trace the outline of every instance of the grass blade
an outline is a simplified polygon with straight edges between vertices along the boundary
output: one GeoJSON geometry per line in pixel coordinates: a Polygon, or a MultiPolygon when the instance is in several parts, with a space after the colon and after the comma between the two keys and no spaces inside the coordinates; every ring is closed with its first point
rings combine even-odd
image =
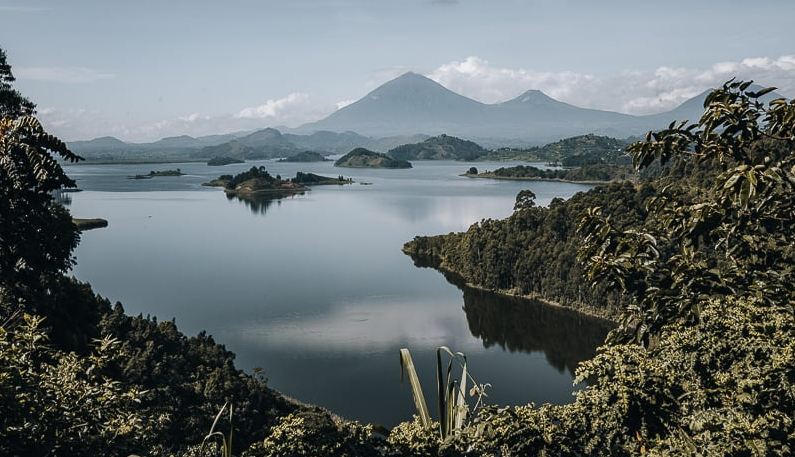
{"type": "Polygon", "coordinates": [[[432,422],[417,373],[410,353],[407,348],[402,348],[400,351],[401,373],[401,383],[402,381],[404,372],[407,373],[412,391],[412,394],[418,414],[424,428],[429,428],[432,422]]]}

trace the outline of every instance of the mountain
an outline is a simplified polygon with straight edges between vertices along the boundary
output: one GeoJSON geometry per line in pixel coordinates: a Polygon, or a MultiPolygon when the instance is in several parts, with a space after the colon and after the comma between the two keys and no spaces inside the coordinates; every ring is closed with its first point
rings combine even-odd
{"type": "Polygon", "coordinates": [[[319,130],[342,131],[355,131],[360,134],[375,137],[379,137],[425,133],[439,134],[459,131],[462,126],[468,126],[486,121],[486,105],[458,94],[423,76],[409,72],[377,88],[356,102],[337,111],[320,121],[302,126],[298,129],[301,134],[319,130]]]}
{"type": "MultiPolygon", "coordinates": [[[[568,137],[592,133],[614,137],[626,137],[642,134],[649,130],[662,128],[675,119],[697,120],[703,111],[703,102],[708,90],[668,112],[644,116],[636,116],[609,111],[583,108],[556,100],[537,90],[530,90],[513,99],[501,103],[485,104],[460,95],[425,77],[414,73],[407,73],[380,86],[356,102],[337,111],[322,120],[304,125],[295,130],[299,133],[309,133],[320,130],[333,131],[354,131],[362,135],[377,137],[423,133],[431,135],[450,134],[490,145],[507,144],[509,139],[516,143],[541,144],[568,137]]],[[[771,93],[764,98],[768,100],[778,95],[771,93]]]]}
{"type": "Polygon", "coordinates": [[[409,144],[402,145],[388,151],[388,155],[396,159],[403,160],[475,160],[485,155],[489,152],[476,143],[466,140],[444,134],[429,138],[419,143],[409,144]]]}

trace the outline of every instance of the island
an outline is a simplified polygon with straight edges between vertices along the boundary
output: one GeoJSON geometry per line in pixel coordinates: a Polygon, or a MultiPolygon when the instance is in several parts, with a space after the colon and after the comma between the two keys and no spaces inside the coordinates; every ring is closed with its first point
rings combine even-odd
{"type": "Polygon", "coordinates": [[[391,157],[400,160],[458,160],[465,161],[478,160],[490,152],[474,142],[458,138],[450,135],[443,134],[441,135],[429,138],[419,143],[409,144],[405,144],[392,149],[386,153],[391,157]]]}
{"type": "Polygon", "coordinates": [[[73,218],[72,221],[79,231],[83,231],[88,230],[99,228],[103,228],[108,226],[108,221],[104,219],[98,218],[89,218],[85,219],[77,218],[73,218]]]}
{"type": "Polygon", "coordinates": [[[493,171],[479,172],[474,166],[461,176],[476,178],[481,178],[515,180],[533,180],[556,181],[587,184],[599,184],[616,181],[631,180],[636,178],[634,171],[631,166],[623,165],[612,165],[594,164],[573,168],[551,169],[542,169],[532,166],[521,165],[517,166],[500,168],[493,171]]]}
{"type": "Polygon", "coordinates": [[[245,163],[245,161],[241,159],[225,156],[217,156],[211,158],[207,163],[208,166],[223,166],[233,164],[245,163]]]}
{"type": "Polygon", "coordinates": [[[182,176],[184,175],[179,168],[175,170],[150,171],[148,174],[144,175],[139,174],[131,176],[128,176],[128,179],[134,179],[138,180],[143,179],[150,179],[154,177],[171,177],[182,176]]]}
{"type": "Polygon", "coordinates": [[[356,148],[336,161],[334,165],[337,167],[358,168],[374,168],[397,169],[403,169],[412,168],[411,163],[405,160],[399,160],[382,153],[380,153],[363,148],[356,148]]]}
{"type": "Polygon", "coordinates": [[[354,182],[341,176],[335,177],[329,177],[308,173],[298,172],[294,178],[284,180],[280,175],[272,176],[264,166],[254,167],[237,175],[223,175],[202,185],[216,187],[222,187],[228,196],[234,196],[244,199],[262,198],[275,199],[302,193],[308,190],[311,185],[348,184],[354,182]]]}
{"type": "Polygon", "coordinates": [[[331,161],[320,153],[313,151],[304,151],[278,160],[278,162],[290,162],[303,163],[316,162],[331,161]]]}

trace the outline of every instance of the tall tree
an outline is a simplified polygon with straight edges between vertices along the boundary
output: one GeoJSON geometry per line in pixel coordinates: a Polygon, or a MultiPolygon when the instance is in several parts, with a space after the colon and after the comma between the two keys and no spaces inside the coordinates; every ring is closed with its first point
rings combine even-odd
{"type": "Polygon", "coordinates": [[[16,80],[7,61],[7,56],[4,50],[0,47],[0,118],[5,117],[9,117],[13,118],[21,116],[34,114],[36,105],[25,97],[18,91],[13,88],[12,83],[16,80]]]}

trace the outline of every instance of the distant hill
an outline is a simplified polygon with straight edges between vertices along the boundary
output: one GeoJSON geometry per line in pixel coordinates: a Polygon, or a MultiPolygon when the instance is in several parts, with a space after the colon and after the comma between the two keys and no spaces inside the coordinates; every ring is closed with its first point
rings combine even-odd
{"type": "Polygon", "coordinates": [[[330,161],[318,152],[310,151],[303,151],[288,157],[278,160],[281,162],[299,162],[303,163],[312,162],[317,162],[330,161]]]}
{"type": "Polygon", "coordinates": [[[386,168],[390,169],[405,168],[412,168],[412,165],[407,161],[395,159],[385,154],[361,148],[356,148],[336,161],[334,165],[338,167],[359,168],[386,168]]]}
{"type": "Polygon", "coordinates": [[[209,158],[224,157],[241,160],[258,158],[261,154],[259,149],[246,145],[237,140],[233,140],[219,145],[209,146],[200,149],[191,155],[198,158],[209,158]]]}
{"type": "Polygon", "coordinates": [[[599,135],[589,134],[567,138],[541,146],[521,149],[509,148],[503,148],[490,152],[481,158],[489,160],[514,160],[539,161],[557,163],[567,167],[602,164],[629,164],[631,160],[625,151],[628,141],[599,135]]]}
{"type": "MultiPolygon", "coordinates": [[[[485,104],[458,94],[423,76],[413,73],[407,73],[382,85],[355,102],[316,122],[306,124],[296,129],[296,133],[310,133],[317,130],[332,131],[354,131],[362,135],[380,137],[421,133],[435,135],[444,133],[478,141],[482,144],[506,144],[506,140],[539,144],[573,136],[591,133],[614,137],[627,137],[663,128],[674,120],[688,119],[692,121],[698,119],[703,111],[704,92],[671,111],[647,116],[637,116],[602,110],[582,108],[556,100],[537,90],[530,90],[511,100],[495,104],[485,104]]],[[[779,96],[773,93],[766,96],[767,100],[779,96]]]]}
{"type": "Polygon", "coordinates": [[[396,159],[403,160],[475,160],[490,152],[474,142],[443,134],[438,136],[429,138],[419,143],[402,145],[388,151],[388,155],[396,159]]]}

